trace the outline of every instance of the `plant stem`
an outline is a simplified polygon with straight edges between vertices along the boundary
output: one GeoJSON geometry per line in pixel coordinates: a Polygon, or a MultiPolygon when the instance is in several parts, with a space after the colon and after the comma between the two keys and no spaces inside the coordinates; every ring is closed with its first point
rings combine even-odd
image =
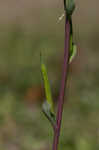
{"type": "Polygon", "coordinates": [[[62,117],[63,108],[64,100],[65,89],[66,85],[68,70],[69,54],[69,47],[70,43],[69,45],[70,39],[70,24],[68,18],[66,17],[66,13],[65,16],[65,35],[64,50],[64,60],[63,69],[62,78],[60,90],[58,104],[58,109],[56,119],[56,121],[54,133],[53,145],[52,150],[58,150],[58,146],[59,140],[60,132],[62,117]]]}

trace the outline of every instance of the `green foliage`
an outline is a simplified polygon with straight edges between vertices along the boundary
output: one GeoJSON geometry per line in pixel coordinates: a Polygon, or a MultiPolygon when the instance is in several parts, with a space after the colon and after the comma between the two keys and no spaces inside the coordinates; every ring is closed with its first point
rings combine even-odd
{"type": "Polygon", "coordinates": [[[69,62],[70,64],[76,55],[77,51],[77,47],[73,42],[73,30],[72,19],[72,15],[75,8],[75,4],[74,0],[66,0],[66,9],[67,17],[69,21],[70,25],[70,46],[69,50],[70,48],[69,53],[69,62]]]}
{"type": "Polygon", "coordinates": [[[42,53],[41,56],[41,71],[44,84],[45,92],[46,96],[46,100],[43,105],[43,111],[48,118],[51,122],[53,125],[55,123],[55,119],[54,108],[54,103],[52,97],[52,95],[50,85],[47,73],[47,70],[43,60],[42,59],[42,53]]]}
{"type": "Polygon", "coordinates": [[[70,51],[70,54],[69,62],[70,64],[75,57],[77,52],[77,46],[76,45],[72,43],[72,49],[71,50],[73,51],[70,51]]]}
{"type": "Polygon", "coordinates": [[[42,55],[41,57],[41,71],[44,83],[45,92],[46,96],[47,103],[49,104],[51,112],[54,113],[54,104],[52,99],[52,95],[50,85],[47,73],[47,70],[45,65],[42,59],[42,55]]]}

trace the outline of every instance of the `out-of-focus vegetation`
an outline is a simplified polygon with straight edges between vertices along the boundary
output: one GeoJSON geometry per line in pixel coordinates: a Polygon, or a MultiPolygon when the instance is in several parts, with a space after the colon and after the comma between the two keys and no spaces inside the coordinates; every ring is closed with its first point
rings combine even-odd
{"type": "MultiPolygon", "coordinates": [[[[41,103],[44,98],[40,70],[40,51],[44,50],[45,61],[48,67],[48,71],[55,101],[57,99],[61,76],[61,69],[63,60],[64,36],[64,21],[57,23],[58,18],[63,11],[63,5],[61,1],[35,1],[17,1],[13,0],[5,1],[0,0],[0,150],[47,150],[51,149],[52,137],[53,137],[49,122],[46,120],[41,111],[41,103]]],[[[99,150],[99,78],[99,50],[98,52],[99,45],[99,34],[98,30],[99,23],[98,19],[99,9],[98,11],[99,2],[95,0],[90,2],[89,0],[77,1],[77,8],[73,17],[74,25],[74,30],[75,40],[78,46],[78,54],[71,66],[68,81],[67,94],[68,100],[65,104],[64,109],[62,129],[60,140],[60,146],[62,150],[99,150]]]]}

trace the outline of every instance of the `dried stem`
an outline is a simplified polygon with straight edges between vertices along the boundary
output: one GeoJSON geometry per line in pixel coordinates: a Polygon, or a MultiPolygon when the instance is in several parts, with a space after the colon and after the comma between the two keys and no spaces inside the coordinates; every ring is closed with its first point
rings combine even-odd
{"type": "Polygon", "coordinates": [[[54,134],[53,145],[52,150],[58,150],[58,146],[60,133],[60,130],[62,118],[63,107],[64,101],[64,97],[66,84],[68,71],[69,54],[69,47],[70,43],[69,45],[70,37],[70,26],[68,18],[67,18],[65,14],[65,35],[64,50],[64,62],[63,69],[62,78],[60,91],[59,96],[58,105],[58,109],[57,114],[55,127],[54,134]]]}

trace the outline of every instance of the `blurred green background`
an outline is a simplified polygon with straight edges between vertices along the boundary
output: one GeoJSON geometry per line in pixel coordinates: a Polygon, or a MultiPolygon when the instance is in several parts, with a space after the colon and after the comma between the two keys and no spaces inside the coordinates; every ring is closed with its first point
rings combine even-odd
{"type": "MultiPolygon", "coordinates": [[[[41,110],[41,105],[44,99],[44,93],[40,71],[40,51],[43,51],[44,58],[47,65],[49,78],[51,83],[54,98],[56,102],[57,100],[61,77],[64,48],[64,19],[59,23],[57,23],[59,17],[63,12],[63,1],[59,0],[41,0],[37,1],[31,0],[0,0],[0,150],[51,150],[53,135],[51,127],[41,110]]],[[[67,95],[65,99],[67,98],[64,109],[61,135],[59,146],[61,150],[99,150],[99,64],[99,6],[99,1],[95,0],[94,1],[86,0],[76,0],[76,10],[73,16],[74,40],[77,44],[78,48],[78,52],[76,58],[70,66],[67,89],[67,95]]]]}

